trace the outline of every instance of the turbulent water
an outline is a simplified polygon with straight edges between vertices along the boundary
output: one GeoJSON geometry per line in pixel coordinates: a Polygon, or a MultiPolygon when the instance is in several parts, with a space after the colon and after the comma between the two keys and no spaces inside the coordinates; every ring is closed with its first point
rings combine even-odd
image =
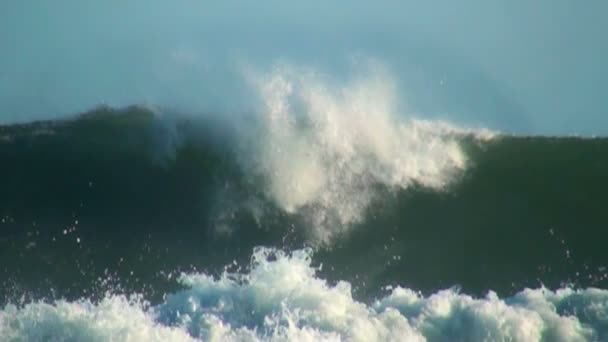
{"type": "Polygon", "coordinates": [[[465,130],[444,122],[418,120],[394,115],[394,90],[381,78],[361,78],[337,88],[313,73],[280,70],[270,75],[251,75],[261,106],[251,113],[190,115],[141,106],[120,109],[100,107],[71,119],[0,126],[0,303],[0,341],[267,341],[606,341],[608,337],[608,254],[605,247],[608,219],[604,197],[608,190],[608,138],[510,136],[481,130],[465,130]]]}

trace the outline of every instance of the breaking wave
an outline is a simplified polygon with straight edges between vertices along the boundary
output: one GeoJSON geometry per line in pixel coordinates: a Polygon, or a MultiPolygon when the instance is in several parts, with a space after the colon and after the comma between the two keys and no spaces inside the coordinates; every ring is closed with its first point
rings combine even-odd
{"type": "Polygon", "coordinates": [[[398,114],[394,86],[388,72],[377,66],[369,66],[369,72],[355,75],[349,81],[337,83],[312,70],[302,70],[289,66],[280,66],[266,74],[251,74],[250,78],[261,99],[261,128],[253,131],[255,142],[248,144],[256,149],[247,153],[249,163],[244,168],[262,174],[267,184],[266,192],[281,208],[290,213],[306,213],[312,230],[311,237],[323,244],[329,244],[335,235],[364,220],[366,210],[377,195],[376,186],[402,191],[415,183],[436,190],[441,190],[466,168],[466,158],[457,141],[457,132],[464,132],[446,123],[415,120],[398,114]]]}
{"type": "Polygon", "coordinates": [[[0,126],[1,193],[0,203],[0,341],[186,341],[190,340],[281,341],[599,341],[608,339],[608,274],[604,242],[608,236],[605,206],[608,138],[520,137],[460,128],[447,122],[421,120],[409,112],[386,70],[374,64],[346,79],[332,79],[313,70],[280,65],[267,72],[247,70],[247,80],[257,101],[250,113],[224,115],[169,112],[165,109],[136,106],[121,109],[100,107],[72,119],[0,126]]]}
{"type": "Polygon", "coordinates": [[[137,296],[131,297],[108,295],[98,303],[82,300],[73,302],[31,303],[20,306],[9,305],[0,312],[0,335],[7,341],[192,341],[508,341],[578,341],[605,340],[608,336],[608,291],[596,289],[576,290],[566,288],[555,291],[544,289],[528,289],[504,300],[491,291],[483,298],[475,298],[451,289],[424,296],[413,290],[400,287],[386,289],[387,295],[368,304],[353,299],[350,282],[339,281],[333,285],[316,275],[318,267],[312,266],[311,250],[296,250],[289,253],[259,247],[253,254],[249,271],[225,272],[218,278],[204,273],[184,274],[178,279],[186,288],[168,295],[161,305],[151,306],[137,296]]]}

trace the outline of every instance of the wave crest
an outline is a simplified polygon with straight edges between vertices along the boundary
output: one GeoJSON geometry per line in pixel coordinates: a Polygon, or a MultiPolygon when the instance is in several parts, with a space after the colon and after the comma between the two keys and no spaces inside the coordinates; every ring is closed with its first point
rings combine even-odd
{"type": "Polygon", "coordinates": [[[247,152],[247,169],[253,169],[266,179],[268,195],[287,212],[304,214],[311,222],[313,240],[328,245],[335,236],[363,220],[366,209],[377,195],[376,184],[391,189],[404,189],[416,184],[435,189],[442,189],[467,167],[467,159],[457,141],[457,133],[465,132],[442,122],[423,121],[401,115],[395,100],[395,87],[388,71],[376,65],[372,66],[341,83],[314,71],[284,65],[277,67],[270,73],[254,74],[250,78],[261,99],[261,132],[253,144],[257,150],[247,152]]]}

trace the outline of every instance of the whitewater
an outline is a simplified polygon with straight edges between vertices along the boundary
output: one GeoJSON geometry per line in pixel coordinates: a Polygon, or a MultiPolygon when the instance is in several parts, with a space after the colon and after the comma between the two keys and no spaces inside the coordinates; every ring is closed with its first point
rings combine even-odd
{"type": "Polygon", "coordinates": [[[501,299],[492,291],[484,298],[474,298],[450,288],[425,297],[414,290],[400,287],[386,290],[388,295],[370,303],[360,302],[352,298],[350,282],[340,281],[333,285],[316,276],[317,267],[312,265],[311,249],[287,252],[261,248],[254,251],[249,271],[240,273],[227,272],[216,278],[203,273],[180,275],[179,280],[186,289],[168,295],[162,304],[152,307],[139,296],[109,295],[96,304],[85,299],[73,302],[29,303],[19,306],[7,305],[0,314],[0,333],[4,341],[301,341],[600,341],[608,338],[608,291],[597,289],[576,290],[565,288],[555,291],[542,288],[525,290],[512,297],[501,299]]]}
{"type": "Polygon", "coordinates": [[[0,342],[247,341],[382,341],[474,342],[513,341],[608,341],[608,210],[608,116],[606,112],[608,1],[535,0],[488,1],[480,0],[281,1],[104,0],[0,0],[0,342]]]}
{"type": "MultiPolygon", "coordinates": [[[[281,63],[268,70],[246,69],[245,81],[257,96],[254,114],[229,122],[231,134],[216,144],[231,151],[241,181],[230,179],[232,172],[221,168],[214,176],[220,185],[211,195],[210,229],[205,236],[212,242],[201,249],[234,244],[252,234],[279,234],[263,247],[239,250],[249,256],[250,262],[234,261],[219,272],[211,270],[172,271],[164,279],[179,288],[164,293],[161,299],[153,301],[137,290],[108,287],[97,297],[82,295],[78,298],[36,298],[12,296],[0,312],[0,341],[602,341],[608,339],[608,290],[568,283],[552,287],[517,288],[512,294],[501,296],[490,288],[483,295],[467,294],[455,283],[439,290],[423,291],[395,282],[391,276],[376,278],[373,284],[365,284],[355,275],[342,280],[315,257],[339,252],[353,235],[366,234],[370,247],[380,235],[384,250],[399,236],[382,262],[358,266],[370,275],[377,269],[407,279],[409,275],[389,267],[405,263],[418,265],[438,250],[406,256],[398,243],[407,243],[409,237],[369,223],[383,214],[376,208],[417,190],[422,201],[404,200],[415,205],[438,195],[438,204],[431,208],[434,217],[440,217],[453,193],[467,196],[459,186],[474,177],[469,173],[487,161],[469,152],[479,150],[478,154],[504,141],[522,144],[527,141],[482,129],[463,128],[443,121],[420,120],[415,114],[395,115],[408,112],[386,68],[372,62],[343,81],[314,70],[281,63]],[[356,296],[355,291],[362,287],[372,288],[373,296],[356,296]],[[254,222],[256,227],[242,227],[242,222],[254,222]]],[[[139,150],[149,145],[153,151],[149,167],[161,174],[188,156],[196,155],[196,145],[189,145],[190,134],[200,139],[198,128],[166,114],[161,108],[133,108],[137,115],[101,108],[102,115],[88,115],[76,120],[3,127],[0,136],[1,146],[31,149],[59,144],[60,149],[78,140],[87,156],[93,147],[113,148],[129,157],[115,162],[108,153],[109,165],[127,165],[129,158],[137,161],[133,166],[145,171],[146,154],[139,150]],[[96,129],[114,138],[112,146],[106,139],[96,139],[96,129]]],[[[96,231],[88,236],[82,219],[71,208],[71,227],[52,234],[52,243],[59,239],[69,239],[77,259],[93,253],[96,231]]],[[[43,241],[36,221],[27,233],[25,253],[51,242],[43,241]]],[[[82,188],[92,192],[102,181],[84,172],[82,188]]],[[[74,149],[72,156],[56,160],[67,163],[73,158],[86,171],[80,150],[74,149]]],[[[471,196],[483,199],[488,186],[481,185],[471,196]]],[[[170,254],[152,253],[145,258],[168,259],[170,254]]],[[[78,270],[84,275],[90,271],[102,283],[110,281],[92,271],[78,270]]],[[[224,163],[201,161],[205,169],[224,163]]],[[[570,253],[563,239],[560,251],[570,253]]],[[[80,212],[90,206],[80,201],[80,212]]],[[[119,168],[116,174],[128,174],[128,170],[119,168]]],[[[134,209],[142,203],[126,202],[134,209]]],[[[153,245],[150,235],[143,246],[153,245]]],[[[597,282],[604,279],[598,267],[597,282]]],[[[104,172],[94,162],[92,170],[104,172]]],[[[402,229],[416,229],[397,222],[402,229]]],[[[151,272],[143,266],[136,273],[151,272]]],[[[117,233],[112,239],[127,239],[117,233]]],[[[12,217],[3,215],[3,224],[12,217]]]]}

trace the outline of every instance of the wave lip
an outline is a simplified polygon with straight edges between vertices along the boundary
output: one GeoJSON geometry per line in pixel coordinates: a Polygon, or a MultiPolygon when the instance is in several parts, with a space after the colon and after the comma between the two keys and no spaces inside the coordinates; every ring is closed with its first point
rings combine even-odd
{"type": "MultiPolygon", "coordinates": [[[[400,117],[395,98],[395,86],[388,72],[377,66],[370,66],[368,71],[358,73],[346,82],[336,82],[310,70],[303,70],[289,66],[279,66],[269,73],[250,77],[261,100],[259,136],[249,146],[255,146],[256,151],[245,153],[251,155],[245,168],[262,175],[266,179],[268,196],[287,212],[303,214],[310,222],[312,241],[327,245],[338,235],[363,220],[366,210],[378,194],[375,188],[379,185],[389,189],[405,189],[415,184],[438,190],[442,189],[467,167],[467,159],[458,142],[458,136],[469,132],[443,122],[426,121],[400,117]]],[[[484,131],[479,138],[490,139],[492,135],[484,131]]]]}

